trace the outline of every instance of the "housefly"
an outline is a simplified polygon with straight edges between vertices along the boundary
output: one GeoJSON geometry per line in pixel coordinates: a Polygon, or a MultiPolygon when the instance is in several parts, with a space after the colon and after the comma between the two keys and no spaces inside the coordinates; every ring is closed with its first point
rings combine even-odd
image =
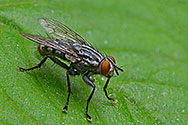
{"type": "Polygon", "coordinates": [[[40,25],[52,36],[52,38],[48,37],[49,38],[42,37],[38,35],[33,35],[29,34],[21,33],[22,36],[28,39],[37,43],[38,44],[37,48],[40,54],[44,57],[42,61],[40,63],[33,67],[25,69],[25,68],[18,67],[17,70],[20,71],[29,71],[38,68],[40,68],[43,63],[48,59],[51,59],[52,61],[65,69],[66,69],[66,75],[68,87],[68,95],[67,99],[66,104],[62,110],[65,112],[69,111],[68,110],[69,101],[71,90],[71,85],[69,77],[71,75],[73,76],[78,75],[82,75],[84,82],[91,86],[93,88],[92,91],[87,100],[86,111],[87,120],[92,121],[91,117],[88,113],[88,106],[91,99],[94,93],[96,86],[95,88],[94,80],[90,79],[90,76],[95,74],[99,74],[103,75],[107,77],[107,79],[106,83],[104,87],[104,91],[107,98],[108,99],[114,101],[112,102],[117,102],[117,100],[108,96],[106,89],[110,80],[113,75],[115,70],[117,75],[119,75],[118,71],[119,69],[122,73],[124,69],[122,69],[116,65],[116,63],[115,59],[111,56],[105,56],[102,54],[92,46],[85,41],[82,37],[65,25],[53,19],[47,18],[41,18],[39,21],[40,25]],[[61,61],[61,60],[66,61],[70,63],[70,65],[68,65],[61,61]]]}

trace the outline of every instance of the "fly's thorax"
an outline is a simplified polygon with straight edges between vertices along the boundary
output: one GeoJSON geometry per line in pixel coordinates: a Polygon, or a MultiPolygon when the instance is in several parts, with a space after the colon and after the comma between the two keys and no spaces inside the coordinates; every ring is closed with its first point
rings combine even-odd
{"type": "Polygon", "coordinates": [[[80,63],[85,64],[83,65],[94,67],[92,66],[97,67],[103,58],[104,58],[103,55],[93,48],[93,47],[86,45],[76,43],[72,45],[74,46],[73,47],[75,51],[82,60],[80,63]]]}
{"type": "Polygon", "coordinates": [[[105,76],[109,77],[113,76],[114,72],[114,67],[112,63],[112,62],[115,63],[115,59],[111,56],[109,56],[105,58],[100,62],[99,66],[99,70],[100,74],[104,75],[105,76]]]}

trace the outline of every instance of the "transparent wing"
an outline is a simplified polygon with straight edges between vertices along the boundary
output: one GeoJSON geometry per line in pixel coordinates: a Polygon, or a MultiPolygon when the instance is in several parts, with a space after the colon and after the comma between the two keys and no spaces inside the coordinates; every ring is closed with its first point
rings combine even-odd
{"type": "Polygon", "coordinates": [[[39,44],[44,45],[48,47],[50,47],[56,50],[60,50],[59,51],[68,55],[76,59],[76,60],[80,60],[80,59],[73,49],[72,50],[72,46],[71,43],[63,40],[60,40],[58,41],[54,39],[46,38],[40,36],[34,35],[29,34],[21,33],[21,35],[28,39],[33,41],[39,44]]]}
{"type": "Polygon", "coordinates": [[[88,45],[88,43],[79,35],[75,32],[70,29],[70,28],[63,24],[53,19],[47,18],[41,18],[39,21],[40,25],[51,35],[55,38],[58,39],[68,39],[73,41],[71,42],[78,42],[79,44],[83,44],[88,45]]]}

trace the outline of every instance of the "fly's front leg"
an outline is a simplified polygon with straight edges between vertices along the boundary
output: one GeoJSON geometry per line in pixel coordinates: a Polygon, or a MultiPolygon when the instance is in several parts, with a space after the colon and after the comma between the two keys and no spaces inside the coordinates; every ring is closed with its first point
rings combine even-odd
{"type": "Polygon", "coordinates": [[[33,67],[25,69],[26,68],[18,67],[17,70],[20,71],[28,71],[38,68],[40,68],[43,63],[47,60],[48,56],[46,56],[40,63],[33,67]]]}
{"type": "Polygon", "coordinates": [[[87,119],[90,121],[92,121],[92,119],[88,114],[88,106],[91,99],[94,93],[96,87],[95,87],[94,83],[90,80],[89,75],[90,77],[91,72],[87,73],[83,75],[83,80],[93,88],[93,89],[87,101],[86,112],[87,119]]]}
{"type": "Polygon", "coordinates": [[[117,100],[113,98],[110,98],[107,93],[106,89],[110,80],[110,78],[108,78],[104,87],[104,91],[106,96],[109,100],[113,100],[114,103],[117,103],[117,100]]]}

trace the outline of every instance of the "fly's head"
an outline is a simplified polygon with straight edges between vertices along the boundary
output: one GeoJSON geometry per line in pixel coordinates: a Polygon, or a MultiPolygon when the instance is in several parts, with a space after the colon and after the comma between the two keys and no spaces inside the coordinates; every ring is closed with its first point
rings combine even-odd
{"type": "Polygon", "coordinates": [[[114,58],[111,56],[107,56],[106,58],[102,60],[99,66],[99,70],[101,74],[107,77],[112,77],[114,73],[114,69],[117,75],[119,75],[118,71],[119,69],[122,73],[123,71],[123,69],[122,69],[117,66],[116,67],[116,62],[114,58]]]}

